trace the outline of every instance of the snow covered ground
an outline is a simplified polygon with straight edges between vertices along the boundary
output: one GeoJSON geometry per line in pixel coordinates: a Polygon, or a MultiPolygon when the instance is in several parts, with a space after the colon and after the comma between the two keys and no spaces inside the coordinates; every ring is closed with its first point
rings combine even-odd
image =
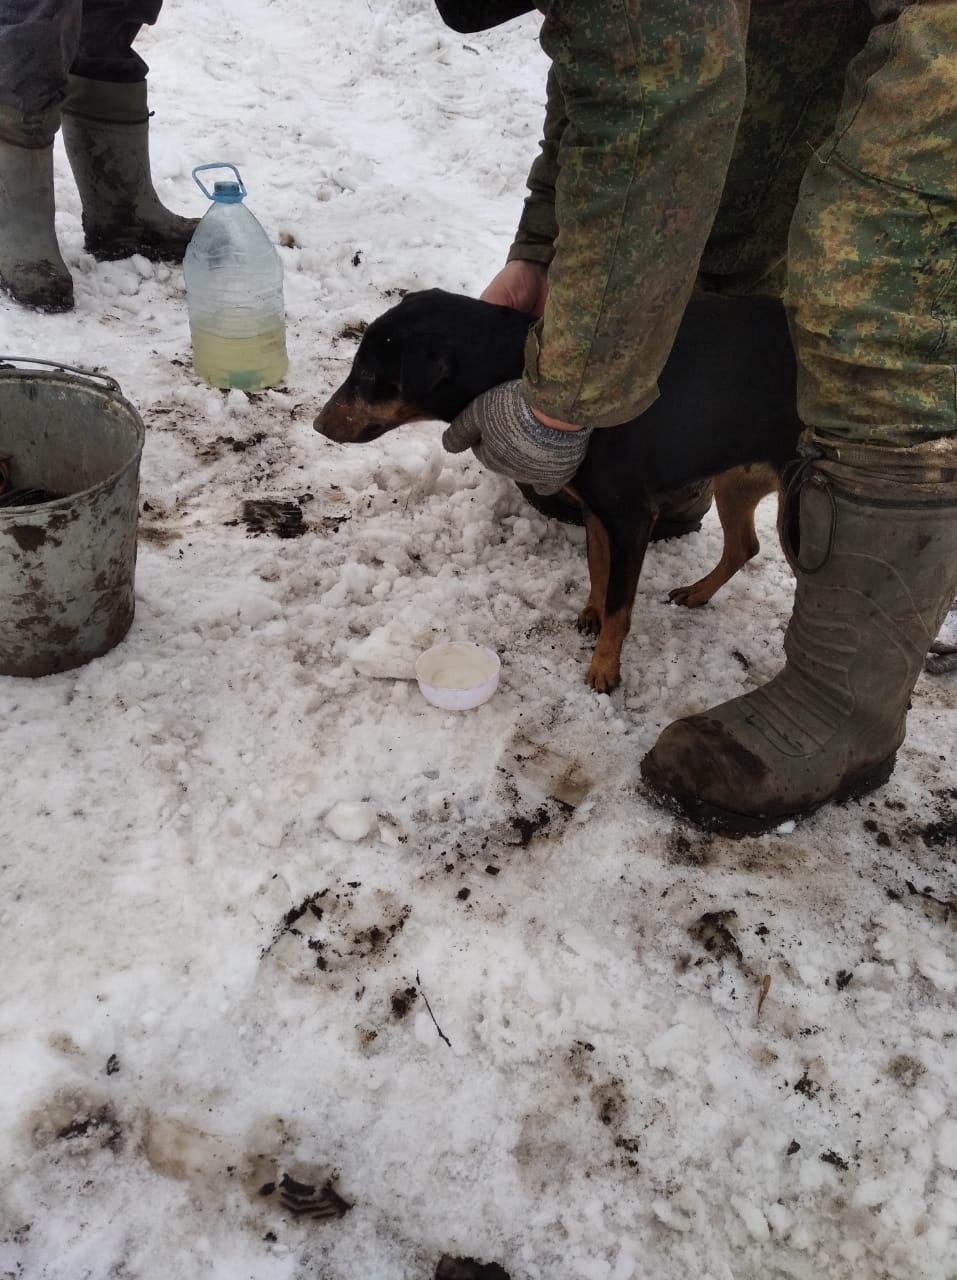
{"type": "Polygon", "coordinates": [[[583,684],[590,646],[572,624],[587,591],[581,532],[539,518],[508,483],[442,450],[436,425],[411,426],[371,446],[335,446],[312,431],[312,417],[349,367],[356,330],[405,289],[434,285],[477,294],[504,259],[538,134],[545,71],[532,16],[485,35],[460,38],[442,27],[429,0],[171,1],[139,46],[150,64],[156,182],[170,206],[199,215],[206,204],[188,176],[194,164],[225,158],[241,167],[252,209],[283,248],[291,367],[286,387],[251,399],[205,388],[192,374],[182,273],[137,260],[99,265],[83,252],[77,193],[57,148],[58,232],[78,290],[74,314],[44,318],[0,301],[0,351],[99,367],[116,377],[147,423],[136,621],[126,641],[86,669],[36,682],[1,679],[3,1004],[0,1014],[0,1277],[22,1280],[431,1280],[442,1255],[497,1263],[512,1280],[950,1280],[957,1276],[957,1022],[955,678],[920,679],[895,778],[872,798],[761,839],[730,842],[683,829],[639,792],[637,764],[665,722],[763,682],[778,666],[792,588],[765,503],[763,554],[702,612],[668,606],[666,591],[711,567],[721,542],[713,514],[699,534],[650,550],[617,693],[599,698],[583,684]],[[408,678],[412,657],[436,637],[473,638],[502,654],[502,687],[485,707],[458,715],[432,709],[408,678]],[[251,498],[298,502],[307,531],[296,539],[248,531],[242,505],[251,498]],[[313,1186],[317,1205],[351,1204],[344,1216],[297,1216],[281,1202],[313,1186]]]}

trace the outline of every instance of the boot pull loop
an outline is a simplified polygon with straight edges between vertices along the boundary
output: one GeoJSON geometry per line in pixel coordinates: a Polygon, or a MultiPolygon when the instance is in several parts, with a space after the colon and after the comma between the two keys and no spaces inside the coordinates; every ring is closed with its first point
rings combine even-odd
{"type": "Polygon", "coordinates": [[[827,542],[823,555],[817,564],[810,566],[802,563],[800,557],[800,520],[799,501],[804,485],[817,477],[808,474],[814,463],[826,455],[823,450],[812,444],[799,444],[799,457],[786,466],[782,475],[783,483],[780,522],[782,550],[792,570],[807,575],[813,575],[821,571],[828,562],[834,543],[837,513],[835,500],[829,487],[823,479],[817,479],[827,496],[830,507],[830,520],[827,542]]]}

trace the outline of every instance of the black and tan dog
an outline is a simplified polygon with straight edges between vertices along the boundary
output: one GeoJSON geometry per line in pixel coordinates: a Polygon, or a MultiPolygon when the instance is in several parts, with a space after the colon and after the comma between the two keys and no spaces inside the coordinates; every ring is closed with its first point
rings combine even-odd
{"type": "MultiPolygon", "coordinates": [[[[701,294],[690,301],[659,384],[659,399],[635,421],[592,432],[586,457],[568,488],[584,509],[591,590],[578,626],[598,636],[587,679],[595,690],[607,693],[619,684],[621,648],[627,632],[645,552],[657,517],[655,496],[715,476],[715,500],[724,535],[723,555],[714,569],[697,583],[671,592],[671,600],[692,607],[704,604],[760,549],[753,521],[758,500],[777,489],[782,468],[795,456],[801,425],[796,413],[796,365],[782,303],[768,298],[731,299],[701,294]]],[[[367,327],[348,377],[314,420],[316,430],[337,442],[368,442],[411,421],[450,421],[480,393],[522,374],[525,339],[533,317],[438,289],[410,294],[367,327]]]]}

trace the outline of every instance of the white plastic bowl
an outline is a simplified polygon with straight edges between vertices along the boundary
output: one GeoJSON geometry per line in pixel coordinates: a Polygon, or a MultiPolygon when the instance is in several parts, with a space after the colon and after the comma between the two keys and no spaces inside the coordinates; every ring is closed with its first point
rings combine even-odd
{"type": "Polygon", "coordinates": [[[445,710],[465,710],[477,707],[491,698],[498,685],[500,670],[500,659],[493,649],[469,642],[450,642],[434,646],[420,655],[416,663],[415,672],[419,687],[428,703],[445,710]]]}

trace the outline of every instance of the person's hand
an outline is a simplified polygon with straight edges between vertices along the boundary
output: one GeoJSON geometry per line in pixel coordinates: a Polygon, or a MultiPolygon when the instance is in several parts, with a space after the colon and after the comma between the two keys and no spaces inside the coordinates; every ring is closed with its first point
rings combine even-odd
{"type": "Polygon", "coordinates": [[[459,453],[471,447],[476,457],[493,471],[522,483],[531,484],[539,494],[552,494],[561,489],[576,473],[584,458],[591,432],[590,428],[566,430],[552,428],[541,422],[530,409],[522,392],[520,379],[493,388],[479,396],[457,416],[443,434],[442,443],[450,453],[459,453]]]}
{"type": "MultiPolygon", "coordinates": [[[[480,296],[480,300],[494,304],[506,306],[524,313],[542,317],[548,294],[547,267],[542,264],[527,260],[516,259],[509,262],[493,279],[480,296]]],[[[542,425],[559,430],[576,432],[582,429],[577,425],[553,418],[532,407],[532,412],[542,425]]]]}
{"type": "Polygon", "coordinates": [[[504,306],[539,317],[543,314],[548,292],[547,266],[536,262],[516,259],[507,263],[491,281],[480,296],[482,301],[504,306]]]}

